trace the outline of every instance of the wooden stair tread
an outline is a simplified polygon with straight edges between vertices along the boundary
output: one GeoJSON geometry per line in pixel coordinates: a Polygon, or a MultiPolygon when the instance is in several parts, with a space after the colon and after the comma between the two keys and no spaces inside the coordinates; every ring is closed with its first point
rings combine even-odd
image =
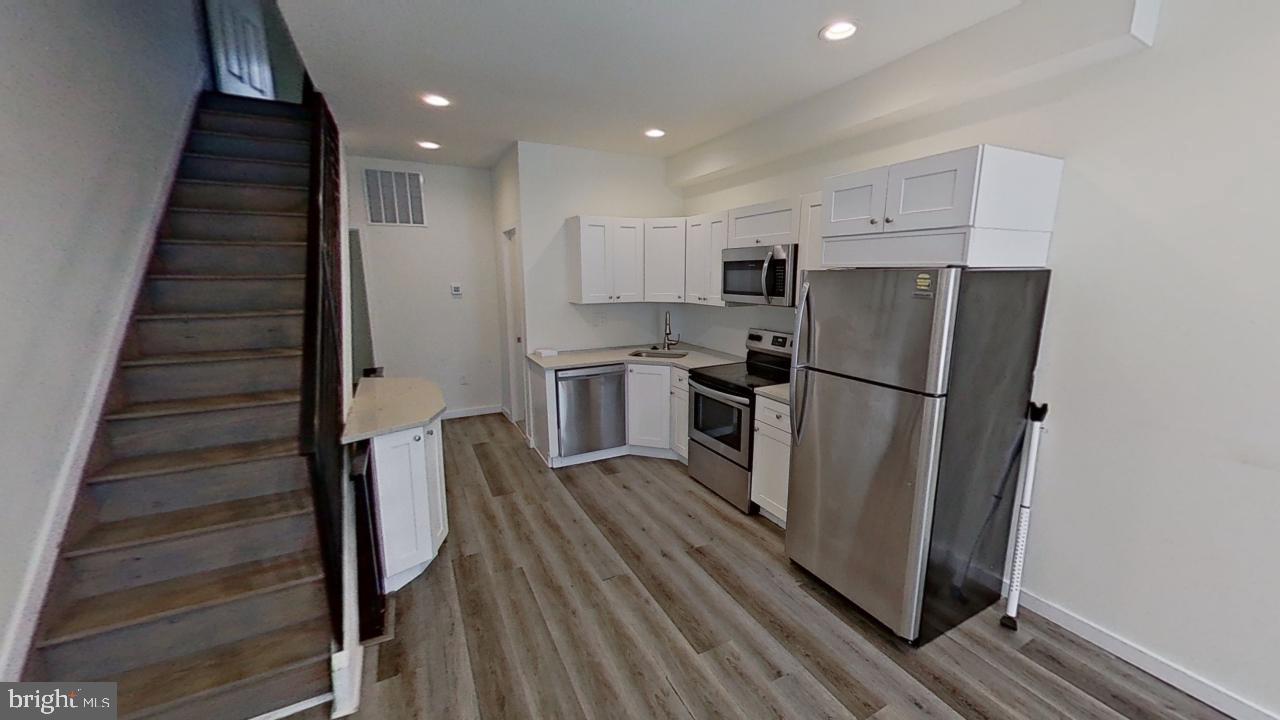
{"type": "Polygon", "coordinates": [[[216,467],[298,455],[302,452],[296,438],[280,439],[189,450],[171,453],[138,456],[114,461],[87,479],[90,484],[216,467]]]}
{"type": "Polygon", "coordinates": [[[308,213],[304,211],[251,210],[218,208],[209,208],[178,206],[168,206],[168,212],[193,213],[215,215],[240,215],[270,217],[276,216],[289,217],[306,217],[308,213]]]}
{"type": "Polygon", "coordinates": [[[182,320],[205,319],[239,319],[284,316],[300,316],[305,315],[305,310],[299,309],[277,309],[273,310],[236,311],[222,312],[188,312],[166,313],[142,313],[134,316],[134,320],[182,320]]]}
{"type": "Polygon", "coordinates": [[[190,245],[225,246],[254,246],[258,245],[298,247],[308,245],[305,241],[256,240],[249,239],[243,240],[197,239],[174,238],[161,237],[156,240],[160,243],[190,245]]]}
{"type": "MultiPolygon", "coordinates": [[[[252,182],[243,182],[220,180],[213,180],[193,178],[176,178],[174,181],[175,185],[194,185],[235,188],[239,189],[243,188],[273,190],[285,190],[306,191],[310,189],[305,185],[252,182]]],[[[255,136],[244,136],[259,139],[275,139],[273,138],[259,138],[255,136]]]]}
{"type": "Polygon", "coordinates": [[[205,114],[234,117],[257,120],[262,120],[272,122],[279,122],[297,125],[310,126],[310,120],[305,118],[294,118],[290,117],[238,112],[213,108],[201,107],[198,112],[205,114]]]}
{"type": "Polygon", "coordinates": [[[310,140],[287,138],[267,137],[256,135],[216,130],[209,130],[196,128],[191,131],[190,137],[201,136],[210,136],[257,141],[274,142],[304,146],[309,146],[310,140]]]}
{"type": "Polygon", "coordinates": [[[101,524],[91,529],[71,548],[63,553],[63,557],[76,557],[88,554],[199,534],[226,527],[251,524],[272,519],[311,512],[312,505],[310,490],[297,491],[243,499],[228,502],[130,518],[101,524]]]}
{"type": "Polygon", "coordinates": [[[186,157],[219,161],[238,162],[246,162],[299,167],[309,167],[309,163],[305,162],[300,162],[229,155],[214,154],[208,153],[184,152],[182,156],[186,157]]]}
{"type": "Polygon", "coordinates": [[[123,420],[265,406],[300,402],[300,393],[296,391],[268,391],[253,393],[243,393],[131,404],[104,416],[105,421],[123,420]]]}
{"type": "Polygon", "coordinates": [[[212,281],[235,281],[282,280],[294,280],[305,279],[305,274],[291,273],[287,274],[179,274],[165,273],[147,275],[147,280],[171,280],[212,281]]]}
{"type": "Polygon", "coordinates": [[[323,568],[318,551],[312,550],[247,563],[77,600],[66,609],[61,620],[46,633],[38,646],[48,647],[190,611],[321,579],[323,568]]]}
{"type": "Polygon", "coordinates": [[[216,362],[281,358],[302,356],[301,348],[266,348],[264,349],[211,351],[148,356],[120,361],[122,367],[136,367],[158,365],[216,362]]]}
{"type": "Polygon", "coordinates": [[[140,717],[178,702],[188,701],[198,696],[229,689],[257,679],[284,672],[317,662],[329,662],[330,634],[327,619],[322,618],[305,622],[191,655],[131,670],[114,679],[118,682],[119,697],[125,699],[122,718],[140,717]]]}

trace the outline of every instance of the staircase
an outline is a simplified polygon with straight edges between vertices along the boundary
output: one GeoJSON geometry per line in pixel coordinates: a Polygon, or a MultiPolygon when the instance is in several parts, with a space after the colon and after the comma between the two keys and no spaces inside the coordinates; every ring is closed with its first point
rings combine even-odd
{"type": "Polygon", "coordinates": [[[34,680],[118,681],[120,718],[249,718],[325,694],[330,690],[330,624],[308,466],[299,449],[311,120],[302,106],[209,94],[202,97],[124,346],[40,624],[27,675],[34,680]]]}

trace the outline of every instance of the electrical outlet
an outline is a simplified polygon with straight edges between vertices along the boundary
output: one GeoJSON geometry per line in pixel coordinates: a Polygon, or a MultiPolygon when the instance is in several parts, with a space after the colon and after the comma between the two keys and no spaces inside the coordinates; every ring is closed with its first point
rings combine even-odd
{"type": "Polygon", "coordinates": [[[456,297],[460,297],[462,294],[462,283],[450,283],[450,292],[452,296],[456,297]]]}

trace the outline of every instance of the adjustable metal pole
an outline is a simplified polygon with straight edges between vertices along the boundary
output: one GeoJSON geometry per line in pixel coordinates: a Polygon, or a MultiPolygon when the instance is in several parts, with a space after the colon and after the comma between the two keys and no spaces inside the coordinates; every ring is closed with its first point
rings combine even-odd
{"type": "Polygon", "coordinates": [[[1020,473],[1022,478],[1022,488],[1012,564],[1012,568],[1006,613],[1001,619],[1001,625],[1014,630],[1018,629],[1017,616],[1025,558],[1026,547],[1032,504],[1032,498],[1039,444],[1045,418],[1048,411],[1048,404],[1038,405],[1030,404],[1020,473]]]}

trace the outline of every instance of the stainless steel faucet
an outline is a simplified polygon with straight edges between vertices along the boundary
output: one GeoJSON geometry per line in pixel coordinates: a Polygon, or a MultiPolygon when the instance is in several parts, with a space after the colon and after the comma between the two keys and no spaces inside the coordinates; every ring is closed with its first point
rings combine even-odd
{"type": "Polygon", "coordinates": [[[680,337],[678,334],[673,341],[671,338],[671,316],[669,311],[666,311],[664,319],[664,336],[662,346],[663,351],[669,350],[680,343],[680,337]]]}

